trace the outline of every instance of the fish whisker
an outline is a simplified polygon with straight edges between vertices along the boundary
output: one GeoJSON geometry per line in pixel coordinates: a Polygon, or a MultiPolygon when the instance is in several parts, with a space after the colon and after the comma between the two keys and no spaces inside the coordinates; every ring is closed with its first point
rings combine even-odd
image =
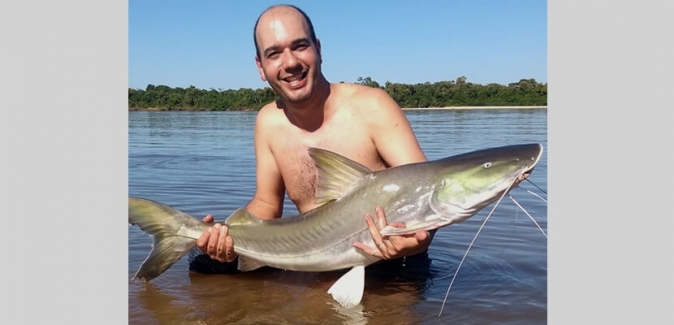
{"type": "MultiPolygon", "coordinates": [[[[508,242],[503,246],[501,250],[497,256],[501,256],[503,253],[509,246],[512,242],[513,240],[513,236],[509,236],[508,242]]],[[[518,224],[518,218],[519,212],[516,208],[515,210],[515,218],[514,223],[512,229],[512,233],[514,234],[518,224]]]]}
{"type": "Polygon", "coordinates": [[[530,190],[525,190],[529,193],[537,197],[543,201],[543,202],[547,203],[547,200],[539,195],[535,193],[530,190]]]}
{"type": "Polygon", "coordinates": [[[525,180],[527,181],[539,190],[547,195],[548,193],[544,190],[542,189],[530,180],[528,179],[525,180]]]}
{"type": "Polygon", "coordinates": [[[454,281],[467,255],[475,241],[478,236],[484,227],[486,223],[493,213],[496,208],[498,207],[502,200],[516,182],[516,179],[504,192],[501,196],[496,202],[493,208],[492,208],[487,216],[480,226],[465,252],[456,270],[448,288],[439,312],[438,317],[440,317],[443,311],[445,304],[454,281]]]}
{"type": "Polygon", "coordinates": [[[518,203],[513,197],[509,195],[509,198],[530,218],[547,239],[548,237],[544,230],[543,230],[535,219],[518,203]]]}

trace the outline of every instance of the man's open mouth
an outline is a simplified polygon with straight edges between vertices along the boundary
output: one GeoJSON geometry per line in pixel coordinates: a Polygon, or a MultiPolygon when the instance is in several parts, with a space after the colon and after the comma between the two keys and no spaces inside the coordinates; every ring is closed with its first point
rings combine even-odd
{"type": "Polygon", "coordinates": [[[294,75],[281,79],[293,85],[297,84],[306,78],[307,74],[307,72],[303,72],[302,74],[294,75]]]}

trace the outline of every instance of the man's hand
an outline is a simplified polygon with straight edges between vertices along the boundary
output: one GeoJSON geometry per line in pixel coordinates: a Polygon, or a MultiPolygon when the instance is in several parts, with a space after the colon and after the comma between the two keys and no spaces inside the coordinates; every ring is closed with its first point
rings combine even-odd
{"type": "MultiPolygon", "coordinates": [[[[237,256],[233,248],[233,240],[228,234],[228,226],[217,223],[215,225],[209,228],[201,235],[197,241],[197,247],[213,259],[222,262],[233,262],[237,256]]],[[[208,215],[203,218],[203,222],[212,223],[214,219],[211,215],[208,215]]]]}
{"type": "MultiPolygon", "coordinates": [[[[375,222],[369,213],[365,215],[365,220],[376,247],[373,248],[360,242],[353,243],[355,247],[370,255],[378,257],[382,259],[392,259],[421,253],[427,249],[431,241],[431,237],[428,231],[421,230],[413,234],[394,236],[382,236],[379,231],[387,225],[385,214],[380,205],[376,207],[377,220],[375,222]]],[[[405,228],[404,224],[397,222],[389,226],[400,228],[405,228]]]]}

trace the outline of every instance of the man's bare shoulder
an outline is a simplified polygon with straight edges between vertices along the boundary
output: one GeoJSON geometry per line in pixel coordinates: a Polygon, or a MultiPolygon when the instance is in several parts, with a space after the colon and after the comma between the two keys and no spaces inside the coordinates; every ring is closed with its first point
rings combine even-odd
{"type": "Polygon", "coordinates": [[[274,101],[267,104],[261,108],[257,115],[256,123],[258,124],[262,123],[266,125],[278,123],[282,121],[285,117],[285,114],[281,105],[280,101],[274,101]]]}
{"type": "Polygon", "coordinates": [[[364,85],[349,83],[342,83],[338,84],[333,84],[332,90],[337,92],[342,96],[346,96],[354,98],[382,99],[379,97],[390,97],[384,90],[380,88],[376,88],[364,85]]]}
{"type": "Polygon", "coordinates": [[[342,83],[336,85],[333,90],[339,99],[340,107],[352,110],[353,114],[365,120],[372,121],[382,120],[383,119],[388,120],[393,116],[399,115],[402,111],[398,105],[388,93],[382,89],[358,84],[352,84],[342,83]]]}
{"type": "Polygon", "coordinates": [[[400,110],[400,108],[396,102],[382,89],[358,84],[342,83],[333,85],[333,89],[340,99],[340,102],[350,104],[346,106],[357,109],[359,112],[363,112],[368,114],[379,113],[384,113],[390,110],[400,110]]]}

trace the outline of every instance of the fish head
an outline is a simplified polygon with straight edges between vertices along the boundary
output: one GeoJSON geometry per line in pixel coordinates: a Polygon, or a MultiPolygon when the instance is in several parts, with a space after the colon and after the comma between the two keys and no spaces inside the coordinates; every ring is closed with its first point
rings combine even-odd
{"type": "Polygon", "coordinates": [[[461,222],[472,216],[507,193],[530,175],[542,155],[543,149],[542,144],[534,143],[491,148],[467,153],[438,160],[437,165],[436,181],[433,193],[430,198],[430,206],[437,216],[445,220],[446,224],[461,222]]]}

